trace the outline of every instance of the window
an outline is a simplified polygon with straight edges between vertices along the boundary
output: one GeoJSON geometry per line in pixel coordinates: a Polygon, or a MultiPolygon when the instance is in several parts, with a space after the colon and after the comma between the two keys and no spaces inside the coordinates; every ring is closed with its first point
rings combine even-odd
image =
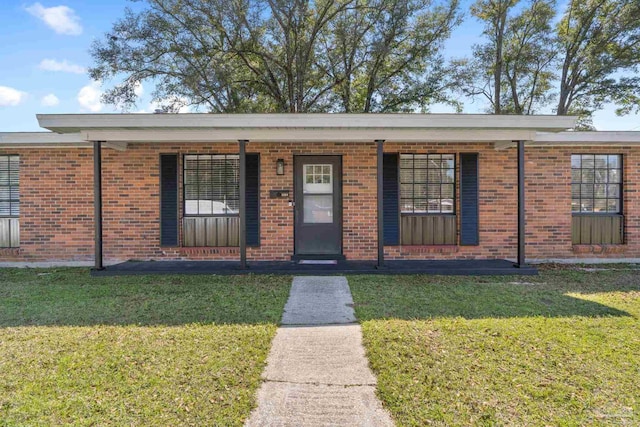
{"type": "Polygon", "coordinates": [[[184,155],[184,212],[185,216],[192,215],[208,216],[217,215],[237,215],[239,211],[239,155],[184,155]]]}
{"type": "Polygon", "coordinates": [[[18,217],[20,212],[19,179],[19,156],[15,155],[9,156],[0,156],[0,218],[5,217],[18,217]]]}
{"type": "Polygon", "coordinates": [[[572,213],[602,213],[617,214],[621,213],[622,155],[608,155],[576,154],[571,156],[572,174],[571,192],[572,196],[572,213]]]}
{"type": "Polygon", "coordinates": [[[400,154],[400,186],[401,212],[406,214],[411,213],[441,213],[450,214],[454,213],[455,199],[455,154],[400,154]]]}

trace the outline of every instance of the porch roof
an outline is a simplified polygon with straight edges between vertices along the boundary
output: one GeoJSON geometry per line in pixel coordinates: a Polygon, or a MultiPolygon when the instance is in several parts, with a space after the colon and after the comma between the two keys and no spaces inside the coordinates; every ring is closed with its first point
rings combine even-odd
{"type": "Polygon", "coordinates": [[[52,132],[0,133],[0,147],[91,147],[91,141],[102,141],[105,148],[124,150],[128,143],[199,143],[236,142],[240,139],[256,142],[352,142],[371,143],[376,140],[391,142],[441,142],[460,143],[471,142],[494,143],[496,150],[514,147],[515,141],[522,140],[529,146],[615,146],[640,144],[640,132],[601,131],[593,132],[566,131],[575,125],[576,117],[547,115],[531,116],[464,114],[39,114],[37,118],[41,126],[52,132]]]}
{"type": "Polygon", "coordinates": [[[113,114],[61,115],[37,115],[41,127],[60,133],[79,133],[81,138],[87,141],[141,142],[234,142],[241,139],[257,142],[325,142],[329,141],[352,142],[371,142],[377,139],[393,142],[485,142],[523,140],[533,140],[536,131],[557,132],[573,127],[576,119],[572,117],[546,116],[515,116],[468,114],[113,114]]]}

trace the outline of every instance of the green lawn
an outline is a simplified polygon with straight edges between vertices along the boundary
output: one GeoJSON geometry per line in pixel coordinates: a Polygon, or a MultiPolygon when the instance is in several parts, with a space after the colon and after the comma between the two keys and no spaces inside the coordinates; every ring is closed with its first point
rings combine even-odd
{"type": "Polygon", "coordinates": [[[261,373],[288,294],[291,279],[287,277],[261,276],[146,276],[110,278],[90,278],[86,269],[24,270],[0,269],[0,425],[140,425],[241,425],[252,408],[261,373]]]}
{"type": "Polygon", "coordinates": [[[378,377],[378,394],[399,425],[506,425],[557,426],[609,425],[640,426],[640,271],[617,266],[618,270],[585,272],[574,269],[544,269],[538,277],[501,277],[361,276],[349,277],[357,314],[363,326],[365,344],[371,365],[378,377]]]}

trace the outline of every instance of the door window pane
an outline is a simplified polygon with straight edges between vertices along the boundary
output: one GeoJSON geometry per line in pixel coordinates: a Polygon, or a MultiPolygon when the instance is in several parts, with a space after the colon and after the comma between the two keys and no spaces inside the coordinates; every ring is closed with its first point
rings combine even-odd
{"type": "Polygon", "coordinates": [[[304,195],[303,217],[305,223],[333,223],[333,195],[304,195]]]}
{"type": "Polygon", "coordinates": [[[305,164],[303,171],[304,176],[303,179],[303,194],[333,194],[332,175],[332,164],[305,164]]]}

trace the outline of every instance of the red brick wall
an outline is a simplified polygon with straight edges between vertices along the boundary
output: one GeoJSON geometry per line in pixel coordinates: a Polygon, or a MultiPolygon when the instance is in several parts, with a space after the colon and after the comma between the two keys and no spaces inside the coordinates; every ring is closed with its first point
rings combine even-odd
{"type": "Polygon", "coordinates": [[[15,154],[20,155],[20,237],[21,243],[19,249],[0,249],[0,261],[37,261],[58,260],[89,261],[93,259],[93,162],[92,151],[88,149],[0,149],[0,155],[15,154]]]}
{"type": "MultiPolygon", "coordinates": [[[[640,257],[640,148],[616,147],[609,149],[540,148],[526,147],[527,230],[527,258],[616,257],[640,257]],[[624,161],[624,186],[625,244],[612,248],[600,247],[574,248],[571,244],[570,180],[570,155],[575,152],[621,153],[624,161]]],[[[21,161],[21,247],[17,249],[0,249],[0,261],[44,261],[53,260],[90,261],[93,256],[93,232],[92,149],[4,149],[0,154],[19,154],[21,161]]],[[[248,143],[247,152],[261,154],[261,226],[261,246],[248,249],[248,260],[289,260],[293,252],[293,210],[286,199],[269,199],[269,189],[288,189],[293,193],[293,155],[341,155],[343,164],[343,252],[348,259],[375,259],[377,254],[376,209],[376,144],[330,143],[248,143]],[[285,159],[285,176],[275,175],[275,163],[278,158],[285,159]]],[[[104,252],[106,260],[146,259],[238,259],[238,248],[167,248],[159,246],[159,157],[161,153],[187,154],[192,153],[238,153],[237,143],[219,144],[134,144],[124,151],[103,150],[104,252]]],[[[409,259],[485,258],[514,258],[516,254],[517,194],[515,149],[495,151],[492,144],[444,144],[386,143],[385,152],[418,153],[479,152],[480,212],[480,245],[444,247],[385,247],[388,258],[409,259]]]]}

